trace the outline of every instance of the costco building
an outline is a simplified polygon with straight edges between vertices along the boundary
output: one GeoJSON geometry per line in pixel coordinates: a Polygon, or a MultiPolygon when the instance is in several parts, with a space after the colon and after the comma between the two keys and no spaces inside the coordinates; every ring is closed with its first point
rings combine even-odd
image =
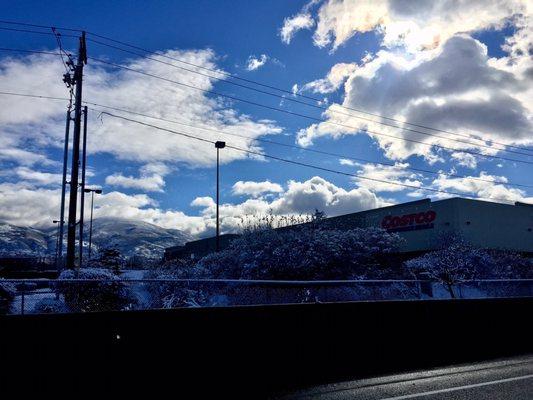
{"type": "MultiPolygon", "coordinates": [[[[533,205],[518,202],[512,205],[460,198],[452,198],[443,200],[433,201],[427,199],[328,218],[323,223],[339,229],[350,229],[358,227],[380,227],[390,232],[397,232],[404,240],[399,250],[402,253],[421,253],[437,249],[443,237],[450,235],[460,236],[474,246],[491,249],[510,250],[533,255],[533,205]]],[[[177,246],[165,249],[165,259],[188,257],[199,258],[215,250],[215,238],[208,238],[187,243],[183,246],[177,246]]],[[[221,235],[221,248],[226,247],[237,235],[221,235]]]]}

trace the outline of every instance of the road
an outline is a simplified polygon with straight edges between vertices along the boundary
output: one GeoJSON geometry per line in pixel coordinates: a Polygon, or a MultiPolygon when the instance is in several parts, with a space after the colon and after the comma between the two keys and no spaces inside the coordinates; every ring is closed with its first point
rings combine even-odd
{"type": "Polygon", "coordinates": [[[533,355],[487,362],[456,366],[404,374],[393,375],[326,385],[316,387],[285,395],[279,399],[297,399],[342,400],[346,399],[367,400],[405,400],[409,399],[432,400],[485,400],[490,399],[507,400],[533,400],[533,355]]]}

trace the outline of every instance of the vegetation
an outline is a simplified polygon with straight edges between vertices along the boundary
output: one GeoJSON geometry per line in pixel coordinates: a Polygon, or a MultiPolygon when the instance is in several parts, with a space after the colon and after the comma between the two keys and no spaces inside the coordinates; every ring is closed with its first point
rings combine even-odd
{"type": "Polygon", "coordinates": [[[468,280],[489,279],[526,279],[533,278],[533,261],[516,253],[504,251],[492,251],[474,247],[459,237],[448,237],[441,239],[440,249],[426,254],[420,257],[407,261],[404,266],[420,278],[430,279],[441,283],[445,286],[452,298],[456,297],[453,287],[468,280]]]}
{"type": "Polygon", "coordinates": [[[131,309],[136,303],[136,299],[134,295],[122,280],[121,282],[116,275],[107,270],[95,268],[86,268],[79,271],[66,270],[61,273],[58,280],[54,285],[56,292],[63,296],[66,307],[73,312],[107,311],[131,309]]]}

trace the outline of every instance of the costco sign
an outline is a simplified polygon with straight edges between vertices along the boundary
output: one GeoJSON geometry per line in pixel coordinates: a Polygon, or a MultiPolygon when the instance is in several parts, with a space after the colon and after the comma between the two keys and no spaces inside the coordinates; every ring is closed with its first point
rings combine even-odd
{"type": "Polygon", "coordinates": [[[432,210],[428,211],[398,216],[388,216],[384,217],[380,226],[390,232],[412,231],[413,230],[429,229],[434,227],[433,223],[437,216],[436,212],[432,210]]]}

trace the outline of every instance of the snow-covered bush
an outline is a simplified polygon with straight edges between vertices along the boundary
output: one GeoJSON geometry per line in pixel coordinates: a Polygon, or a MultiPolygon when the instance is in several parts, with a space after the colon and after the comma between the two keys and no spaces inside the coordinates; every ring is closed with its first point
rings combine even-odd
{"type": "Polygon", "coordinates": [[[0,300],[12,300],[15,296],[17,292],[16,286],[11,282],[6,281],[2,278],[0,278],[0,300]]]}
{"type": "Polygon", "coordinates": [[[454,286],[470,280],[481,279],[518,279],[533,278],[533,264],[531,259],[527,259],[516,253],[483,249],[475,247],[459,237],[448,237],[442,239],[442,243],[439,249],[416,258],[405,262],[406,268],[411,271],[418,277],[431,279],[441,283],[445,286],[452,298],[456,297],[454,286]]]}
{"type": "Polygon", "coordinates": [[[228,249],[202,258],[197,265],[198,271],[209,277],[220,279],[292,279],[296,280],[339,279],[355,279],[376,278],[390,273],[387,263],[387,255],[394,251],[400,242],[399,236],[377,228],[359,228],[348,230],[326,229],[314,224],[310,224],[288,229],[269,229],[247,232],[232,242],[228,249]]]}
{"type": "Polygon", "coordinates": [[[65,303],[71,312],[103,311],[124,310],[132,309],[136,303],[135,297],[125,283],[109,270],[94,268],[84,268],[77,273],[72,270],[66,270],[61,273],[57,281],[54,285],[55,290],[64,297],[65,303]]]}
{"type": "Polygon", "coordinates": [[[41,314],[52,313],[54,314],[59,313],[63,313],[70,312],[66,305],[64,301],[60,298],[56,299],[57,298],[43,298],[36,303],[31,312],[41,314]]]}
{"type": "Polygon", "coordinates": [[[181,279],[198,279],[205,278],[207,274],[191,262],[187,262],[182,260],[172,260],[164,263],[160,266],[147,272],[145,276],[146,279],[153,279],[154,281],[148,283],[147,288],[151,298],[150,305],[153,308],[171,308],[189,306],[203,306],[208,305],[208,294],[196,285],[192,287],[185,282],[175,281],[181,279]]]}
{"type": "Polygon", "coordinates": [[[124,263],[124,259],[121,254],[119,250],[113,247],[107,247],[99,250],[97,258],[91,259],[90,266],[93,268],[98,268],[110,270],[115,274],[118,275],[123,267],[124,263]]]}
{"type": "Polygon", "coordinates": [[[7,282],[2,278],[0,278],[0,314],[8,313],[10,305],[12,301],[15,297],[17,292],[16,286],[11,282],[7,282]]]}

